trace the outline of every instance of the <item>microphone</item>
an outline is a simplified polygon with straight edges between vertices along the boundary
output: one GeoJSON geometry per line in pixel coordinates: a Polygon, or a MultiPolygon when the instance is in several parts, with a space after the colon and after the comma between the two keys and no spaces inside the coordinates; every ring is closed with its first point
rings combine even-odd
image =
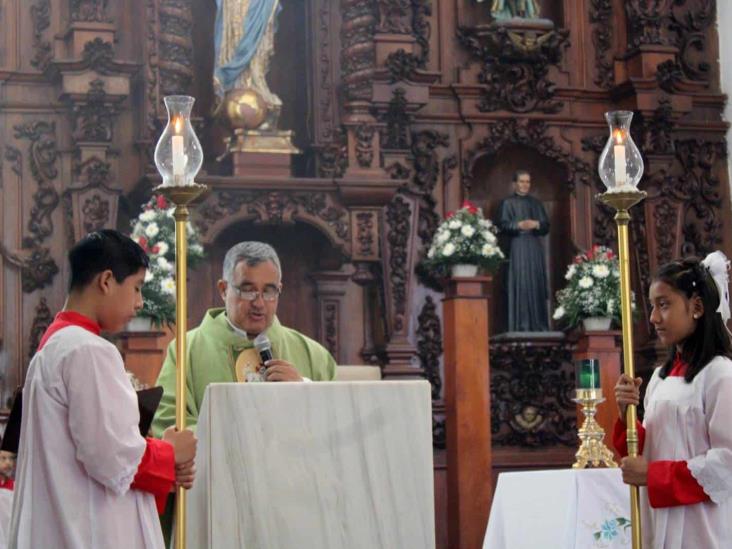
{"type": "Polygon", "coordinates": [[[272,351],[271,347],[271,343],[266,334],[267,333],[260,333],[254,340],[254,345],[259,354],[261,359],[263,363],[273,359],[272,351]]]}

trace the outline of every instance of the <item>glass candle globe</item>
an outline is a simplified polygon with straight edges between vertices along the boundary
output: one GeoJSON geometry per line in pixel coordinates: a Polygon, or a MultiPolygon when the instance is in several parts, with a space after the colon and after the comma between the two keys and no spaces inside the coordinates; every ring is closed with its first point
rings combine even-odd
{"type": "Polygon", "coordinates": [[[185,186],[194,185],[194,179],[201,167],[203,160],[203,154],[201,146],[190,121],[191,112],[195,99],[189,96],[176,95],[164,97],[164,101],[168,115],[168,122],[156,145],[154,156],[154,161],[163,181],[162,186],[185,186]]]}
{"type": "Polygon", "coordinates": [[[633,192],[637,190],[637,186],[643,174],[644,164],[641,155],[630,134],[630,126],[633,115],[633,111],[613,111],[604,113],[610,129],[610,135],[599,159],[598,170],[600,177],[607,188],[608,192],[633,192]]]}

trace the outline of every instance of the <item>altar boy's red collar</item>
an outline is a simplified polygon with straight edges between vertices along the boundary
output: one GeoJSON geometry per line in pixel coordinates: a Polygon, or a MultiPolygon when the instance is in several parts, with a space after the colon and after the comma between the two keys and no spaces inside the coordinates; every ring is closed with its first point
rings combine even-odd
{"type": "Polygon", "coordinates": [[[38,351],[40,351],[50,337],[58,331],[66,327],[73,326],[78,326],[87,330],[99,336],[101,329],[99,324],[86,316],[74,311],[63,311],[58,313],[45,332],[39,344],[38,351]]]}

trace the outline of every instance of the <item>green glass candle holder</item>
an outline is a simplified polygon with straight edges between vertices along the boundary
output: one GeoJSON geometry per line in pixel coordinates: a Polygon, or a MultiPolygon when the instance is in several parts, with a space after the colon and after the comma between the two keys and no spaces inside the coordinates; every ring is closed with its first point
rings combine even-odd
{"type": "Polygon", "coordinates": [[[576,388],[580,389],[601,389],[600,372],[600,364],[599,359],[584,359],[575,361],[576,388]]]}

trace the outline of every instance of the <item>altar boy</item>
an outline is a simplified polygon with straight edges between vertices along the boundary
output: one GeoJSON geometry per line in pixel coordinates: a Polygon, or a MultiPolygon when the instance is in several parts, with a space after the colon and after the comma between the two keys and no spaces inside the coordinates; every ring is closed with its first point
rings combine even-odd
{"type": "Polygon", "coordinates": [[[8,547],[20,549],[51,547],[58,549],[97,548],[164,548],[155,500],[162,506],[174,483],[190,488],[193,481],[196,440],[191,431],[166,430],[162,440],[146,439],[140,434],[137,400],[117,348],[99,335],[101,331],[114,332],[121,330],[142,306],[141,290],[148,264],[147,255],[134,241],[116,231],[104,230],[87,235],[69,251],[70,289],[65,306],[47,330],[29,367],[23,392],[23,408],[14,499],[8,547]]]}

